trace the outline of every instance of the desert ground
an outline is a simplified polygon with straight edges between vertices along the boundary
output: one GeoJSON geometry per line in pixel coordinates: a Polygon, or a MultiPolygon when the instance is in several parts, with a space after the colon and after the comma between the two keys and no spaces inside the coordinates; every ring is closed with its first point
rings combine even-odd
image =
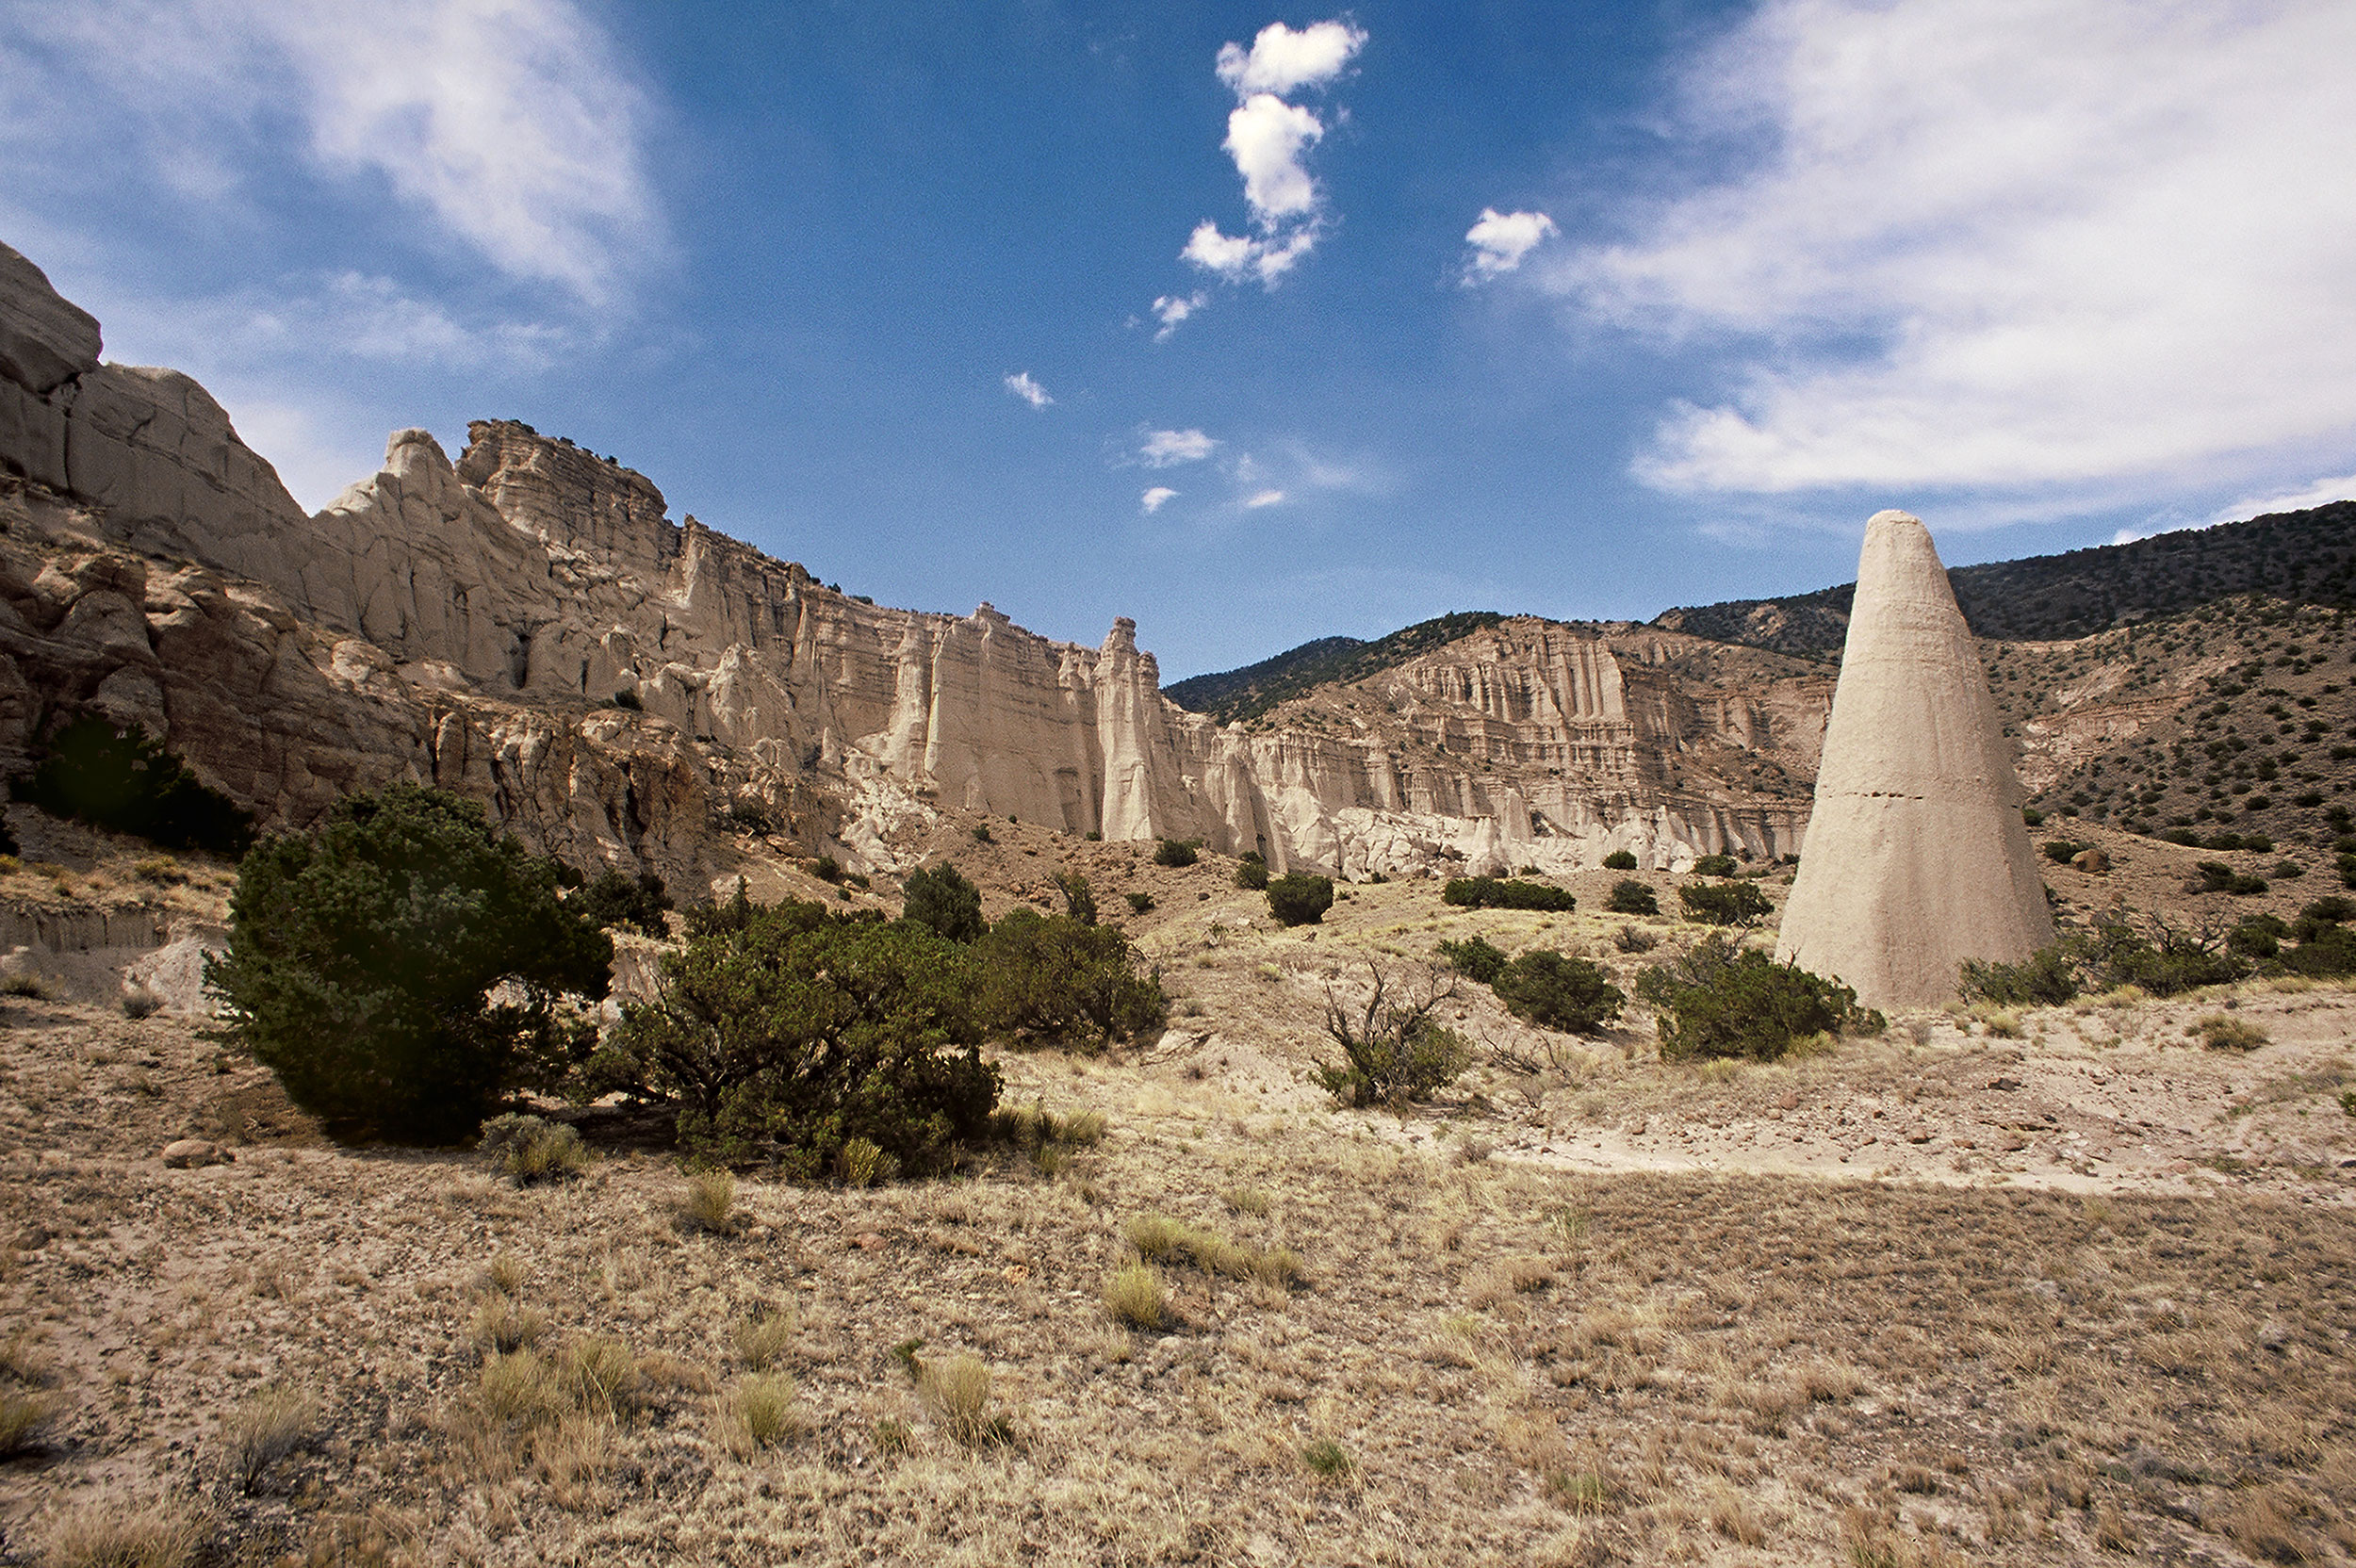
{"type": "MultiPolygon", "coordinates": [[[[1614,874],[1574,878],[1576,915],[1452,910],[1425,880],[1350,887],[1320,926],[1279,930],[1224,861],[1158,868],[1141,852],[1000,823],[989,846],[941,829],[997,912],[1084,869],[1174,998],[1168,1032],[1104,1054],[1001,1052],[1009,1104],[1044,1115],[950,1179],[866,1188],[703,1184],[628,1115],[569,1108],[596,1153],[579,1179],[518,1187],[470,1153],[335,1146],[198,1019],[14,988],[0,1006],[0,1392],[29,1434],[0,1466],[0,1562],[1824,1563],[2332,1562],[2356,1555],[2356,996],[2346,986],[2260,982],[2161,1002],[2124,995],[2009,1014],[1907,1013],[1878,1036],[1775,1065],[1662,1063],[1642,1010],[1590,1038],[1528,1029],[1469,983],[1443,1004],[1481,1059],[1450,1094],[1401,1111],[1339,1111],[1309,1080],[1328,995],[1356,995],[1372,966],[1421,984],[1442,937],[1587,952],[1629,977],[1701,928],[1594,914],[1614,874]],[[1124,1324],[1107,1296],[1146,1252],[1167,1296],[1158,1326],[1124,1324]],[[2200,1024],[2224,1017],[2264,1035],[2252,1050],[2208,1049],[2200,1024]],[[221,1145],[225,1163],[168,1168],[161,1149],[191,1135],[221,1145]],[[1620,951],[1623,923],[1660,939],[1648,955],[1620,951]]],[[[2111,847],[2110,874],[2049,869],[2066,916],[2122,896],[2197,918],[2174,845],[2084,832],[2111,847]]],[[[94,841],[0,890],[51,902],[150,896],[133,860],[94,841]]],[[[2296,906],[2326,890],[2319,873],[2231,909],[2296,906]]],[[[170,891],[190,908],[223,892],[217,868],[170,891]]],[[[780,870],[759,891],[836,892],[780,870]]]]}

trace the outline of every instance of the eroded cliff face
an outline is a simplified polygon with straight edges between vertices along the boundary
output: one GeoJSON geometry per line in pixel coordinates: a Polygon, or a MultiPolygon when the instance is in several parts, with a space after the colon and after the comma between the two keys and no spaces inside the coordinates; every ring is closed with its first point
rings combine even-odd
{"type": "Polygon", "coordinates": [[[407,776],[467,791],[534,844],[584,865],[640,862],[688,881],[728,875],[748,855],[821,848],[860,867],[890,868],[945,808],[1122,840],[1167,836],[1355,876],[1590,865],[1620,847],[1657,866],[1727,848],[1763,857],[1796,850],[1831,681],[1807,665],[1650,628],[1508,621],[1350,687],[1325,689],[1247,727],[1222,728],[1169,702],[1126,618],[1096,647],[1055,642],[1019,628],[986,603],[965,617],[894,610],[857,601],[668,506],[646,477],[515,422],[478,421],[457,462],[425,431],[396,432],[381,470],[307,518],[200,386],[177,373],[100,365],[98,325],[55,294],[29,262],[0,246],[0,464],[23,479],[0,499],[0,765],[17,765],[60,715],[90,709],[146,726],[268,821],[307,823],[345,791],[407,776]]]}

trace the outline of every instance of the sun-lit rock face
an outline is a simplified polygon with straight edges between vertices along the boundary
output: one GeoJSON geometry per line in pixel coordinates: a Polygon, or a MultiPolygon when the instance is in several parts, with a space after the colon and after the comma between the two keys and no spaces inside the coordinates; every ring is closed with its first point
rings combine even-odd
{"type": "Polygon", "coordinates": [[[1804,859],[1780,925],[1778,955],[1852,986],[1867,1005],[1935,1005],[1954,996],[1962,959],[2019,961],[2053,939],[2050,911],[2021,813],[2022,795],[1983,667],[1926,528],[1907,513],[1885,510],[1868,522],[1841,672],[1825,734],[1804,859]]]}
{"type": "Polygon", "coordinates": [[[33,264],[0,247],[0,465],[32,481],[0,585],[31,617],[0,632],[0,762],[26,754],[56,713],[91,709],[146,726],[270,821],[308,822],[343,791],[408,776],[467,790],[533,843],[584,863],[639,860],[688,877],[714,871],[749,823],[869,867],[895,864],[906,827],[948,806],[1121,841],[1167,836],[1355,876],[1573,869],[1624,847],[1659,868],[1724,849],[1768,857],[1798,847],[1793,803],[1720,788],[1728,759],[1754,754],[1806,767],[1823,714],[1821,679],[1696,682],[1683,668],[1705,644],[1651,629],[1594,629],[1518,618],[1435,650],[1272,724],[1227,729],[1170,703],[1125,617],[1094,647],[1039,637],[986,604],[965,616],[892,610],[853,598],[669,507],[645,475],[514,421],[477,421],[456,461],[424,430],[394,432],[382,468],[307,518],[205,390],[179,373],[100,365],[98,323],[57,296],[33,264]]]}

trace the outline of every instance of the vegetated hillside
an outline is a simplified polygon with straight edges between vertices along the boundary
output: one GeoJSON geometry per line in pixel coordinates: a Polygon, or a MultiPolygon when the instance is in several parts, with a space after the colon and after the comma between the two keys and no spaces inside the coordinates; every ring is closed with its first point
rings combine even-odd
{"type": "Polygon", "coordinates": [[[2049,830],[2066,831],[2070,816],[2108,822],[2143,833],[2259,834],[2287,847],[2318,848],[2348,833],[2356,773],[2356,615],[2346,610],[2249,595],[2073,641],[1983,643],[1991,685],[2009,729],[2023,743],[2022,778],[2049,830]]]}
{"type": "MultiPolygon", "coordinates": [[[[2069,639],[2189,610],[2233,595],[2256,594],[2299,604],[2356,605],[2356,502],[2342,501],[2302,512],[2276,514],[2210,529],[2181,531],[2130,543],[1949,570],[1950,580],[1969,622],[1981,637],[2016,641],[2069,639]]],[[[1801,655],[1839,652],[1844,639],[1854,582],[1786,597],[1678,608],[1665,612],[1653,623],[1667,629],[1801,655]]]]}
{"type": "Polygon", "coordinates": [[[1495,612],[1462,612],[1421,622],[1370,642],[1344,637],[1320,639],[1238,670],[1202,675],[1163,688],[1163,694],[1188,710],[1205,713],[1223,724],[1254,718],[1318,685],[1361,680],[1479,630],[1497,625],[1507,617],[1495,612]]]}

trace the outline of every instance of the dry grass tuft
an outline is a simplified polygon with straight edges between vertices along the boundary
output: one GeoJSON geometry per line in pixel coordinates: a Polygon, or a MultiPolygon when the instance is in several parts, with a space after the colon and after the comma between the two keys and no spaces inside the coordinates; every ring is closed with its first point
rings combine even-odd
{"type": "Polygon", "coordinates": [[[965,1353],[941,1362],[922,1364],[918,1382],[919,1395],[938,1423],[958,1444],[970,1447],[1011,1445],[1016,1437],[1011,1417],[991,1408],[992,1378],[982,1360],[965,1353]]]}
{"type": "Polygon", "coordinates": [[[777,1446],[802,1431],[804,1424],[794,1407],[799,1387],[790,1375],[775,1372],[753,1374],[740,1380],[729,1394],[724,1423],[724,1439],[730,1450],[744,1458],[761,1449],[777,1446]]]}
{"type": "Polygon", "coordinates": [[[545,1330],[545,1315],[537,1310],[520,1306],[511,1295],[490,1291],[480,1298],[470,1324],[470,1337],[477,1348],[496,1356],[508,1354],[536,1344],[545,1330]]]}
{"type": "Polygon", "coordinates": [[[731,1335],[739,1358],[754,1371],[765,1371],[784,1356],[801,1327],[799,1314],[791,1305],[781,1309],[764,1308],[737,1321],[731,1335]]]}
{"type": "Polygon", "coordinates": [[[642,1378],[637,1363],[623,1341],[612,1336],[594,1335],[576,1340],[564,1347],[555,1363],[555,1374],[563,1393],[577,1409],[609,1420],[620,1419],[636,1407],[642,1378]]]}
{"type": "Polygon", "coordinates": [[[734,1175],[726,1169],[712,1169],[695,1173],[688,1180],[682,1213],[689,1224],[708,1233],[723,1235],[732,1233],[737,1222],[734,1211],[737,1184],[734,1175]]]}
{"type": "Polygon", "coordinates": [[[1222,1201],[1231,1212],[1252,1217],[1265,1217],[1272,1211],[1273,1201],[1269,1194],[1262,1187],[1246,1184],[1227,1188],[1220,1194],[1222,1201]]]}
{"type": "Polygon", "coordinates": [[[1255,1249],[1232,1243],[1216,1234],[1154,1213],[1134,1216],[1124,1228],[1125,1238],[1144,1262],[1192,1267],[1200,1272],[1288,1289],[1303,1278],[1300,1260],[1288,1248],[1255,1249]]]}
{"type": "Polygon", "coordinates": [[[317,1429],[321,1413],[319,1400],[306,1389],[279,1385],[260,1389],[237,1408],[223,1424],[229,1470],[240,1492],[252,1496],[269,1469],[307,1444],[317,1429]]]}
{"type": "Polygon", "coordinates": [[[0,1387],[0,1457],[11,1456],[33,1448],[57,1413],[57,1402],[48,1396],[33,1390],[0,1387]]]}
{"type": "Polygon", "coordinates": [[[66,1515],[49,1531],[46,1560],[51,1568],[187,1568],[195,1561],[206,1532],[199,1515],[186,1506],[158,1502],[127,1509],[120,1500],[101,1499],[80,1505],[66,1515]]]}
{"type": "Polygon", "coordinates": [[[2186,1031],[2198,1037],[2207,1049],[2249,1052],[2268,1043],[2269,1037],[2266,1030],[2230,1014],[2219,1013],[2203,1016],[2186,1031]]]}
{"type": "Polygon", "coordinates": [[[1301,1463],[1313,1473],[1326,1479],[1349,1481],[1359,1474],[1358,1461],[1339,1443],[1332,1438],[1317,1438],[1306,1444],[1301,1451],[1301,1463]]]}
{"type": "Polygon", "coordinates": [[[1118,1271],[1109,1282],[1104,1292],[1104,1305],[1114,1321],[1126,1327],[1151,1331],[1159,1331],[1170,1317],[1167,1294],[1160,1273],[1149,1265],[1140,1262],[1118,1271]]]}

